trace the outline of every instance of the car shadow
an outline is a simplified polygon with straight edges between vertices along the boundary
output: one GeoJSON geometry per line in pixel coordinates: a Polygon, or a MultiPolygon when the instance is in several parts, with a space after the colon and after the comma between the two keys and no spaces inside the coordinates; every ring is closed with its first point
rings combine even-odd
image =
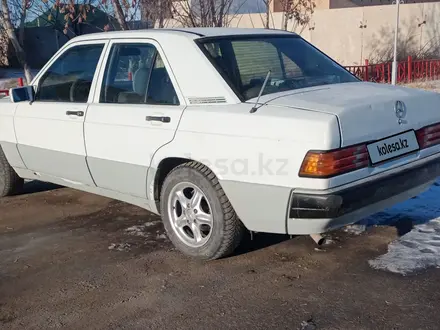
{"type": "Polygon", "coordinates": [[[357,224],[365,225],[369,227],[377,225],[395,227],[399,237],[409,233],[415,226],[427,223],[433,220],[440,218],[440,179],[439,179],[424,192],[403,202],[397,204],[392,207],[359,221],[357,224]]]}
{"type": "Polygon", "coordinates": [[[267,247],[281,243],[290,239],[291,237],[290,235],[280,234],[258,233],[253,233],[251,236],[250,232],[246,231],[246,232],[241,243],[234,252],[234,255],[238,256],[239,255],[245,254],[262,249],[267,248],[267,247]]]}
{"type": "Polygon", "coordinates": [[[16,195],[23,195],[36,193],[48,191],[58,189],[64,187],[55,184],[34,180],[30,181],[25,181],[25,183],[23,187],[20,192],[16,195]]]}

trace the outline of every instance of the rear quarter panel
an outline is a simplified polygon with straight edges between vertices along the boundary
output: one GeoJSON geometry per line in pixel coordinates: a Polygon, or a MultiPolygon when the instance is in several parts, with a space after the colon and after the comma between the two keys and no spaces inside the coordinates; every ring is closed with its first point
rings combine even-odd
{"type": "MultiPolygon", "coordinates": [[[[164,158],[177,157],[195,160],[209,167],[216,175],[239,217],[248,229],[255,231],[278,233],[286,233],[286,219],[287,205],[292,188],[297,187],[321,189],[326,188],[326,180],[313,180],[298,177],[299,168],[307,151],[315,148],[328,149],[336,148],[340,145],[339,129],[336,118],[331,115],[287,108],[263,106],[256,113],[250,114],[251,104],[240,104],[220,106],[190,106],[185,110],[175,137],[173,141],[159,149],[154,156],[151,168],[153,172],[164,158]]],[[[154,182],[150,180],[148,189],[149,199],[153,200],[154,182]]]]}
{"type": "MultiPolygon", "coordinates": [[[[152,167],[157,167],[161,160],[168,157],[181,157],[199,161],[209,167],[217,176],[220,180],[224,180],[290,187],[300,186],[310,187],[310,180],[298,177],[299,168],[307,151],[311,149],[321,149],[325,150],[340,147],[339,130],[336,117],[331,115],[307,111],[277,107],[264,106],[254,114],[248,113],[253,105],[247,104],[221,106],[189,106],[185,110],[173,141],[158,150],[153,159],[152,167]]],[[[316,187],[316,179],[312,187],[316,187]]]]}

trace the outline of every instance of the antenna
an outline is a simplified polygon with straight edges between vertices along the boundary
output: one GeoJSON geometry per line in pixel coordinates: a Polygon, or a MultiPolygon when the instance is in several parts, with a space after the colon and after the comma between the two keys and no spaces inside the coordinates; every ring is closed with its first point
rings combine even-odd
{"type": "Polygon", "coordinates": [[[250,111],[250,113],[254,113],[258,110],[257,105],[262,94],[265,88],[270,76],[271,72],[271,70],[270,69],[267,73],[266,77],[263,83],[262,88],[261,88],[257,99],[254,106],[250,111]]]}

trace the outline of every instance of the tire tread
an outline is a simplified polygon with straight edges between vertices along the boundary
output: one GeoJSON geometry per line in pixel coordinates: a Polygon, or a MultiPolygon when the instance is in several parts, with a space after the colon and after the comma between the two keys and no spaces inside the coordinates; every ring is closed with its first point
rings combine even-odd
{"type": "MultiPolygon", "coordinates": [[[[213,189],[217,196],[221,205],[224,218],[224,233],[221,245],[214,255],[209,258],[211,260],[217,259],[231,255],[240,243],[244,232],[245,228],[235,212],[218,179],[214,173],[206,166],[196,161],[193,161],[185,163],[176,166],[168,175],[168,176],[179,169],[190,168],[195,170],[202,174],[205,178],[209,180],[213,189]]],[[[161,199],[165,197],[162,195],[161,199]]]]}

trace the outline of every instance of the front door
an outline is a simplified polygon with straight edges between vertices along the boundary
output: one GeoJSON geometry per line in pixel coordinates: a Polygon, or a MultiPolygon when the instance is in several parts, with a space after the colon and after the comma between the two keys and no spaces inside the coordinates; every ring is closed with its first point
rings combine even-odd
{"type": "Polygon", "coordinates": [[[18,149],[27,168],[38,173],[56,177],[71,183],[94,185],[86,163],[86,153],[84,141],[84,120],[86,115],[91,90],[95,80],[95,72],[98,64],[101,60],[106,42],[95,41],[94,43],[86,42],[71,45],[57,57],[52,60],[47,69],[37,80],[36,100],[31,104],[23,102],[18,104],[15,117],[15,127],[18,144],[18,149]]]}
{"type": "Polygon", "coordinates": [[[185,107],[183,99],[178,89],[168,63],[160,47],[155,41],[147,39],[127,39],[125,40],[115,40],[110,43],[106,62],[100,76],[94,102],[90,105],[85,123],[85,134],[87,154],[87,161],[95,183],[99,187],[134,196],[147,198],[146,176],[152,158],[156,150],[172,140],[178,125],[182,112],[185,107]]]}

